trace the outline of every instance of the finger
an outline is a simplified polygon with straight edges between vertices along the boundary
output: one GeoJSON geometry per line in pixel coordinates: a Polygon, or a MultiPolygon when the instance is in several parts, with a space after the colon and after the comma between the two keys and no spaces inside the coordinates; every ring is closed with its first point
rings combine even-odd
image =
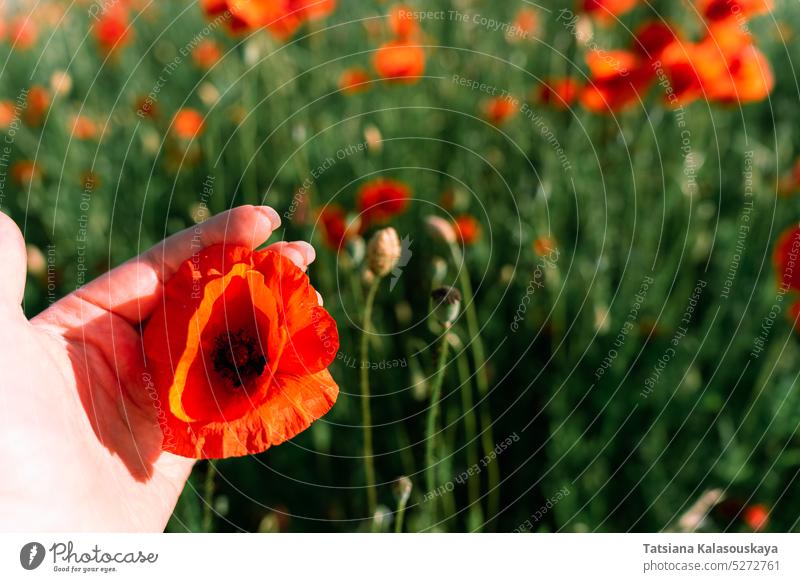
{"type": "Polygon", "coordinates": [[[292,242],[280,241],[270,245],[265,249],[274,251],[291,260],[298,267],[305,272],[310,264],[315,260],[316,256],[315,249],[309,243],[302,241],[296,241],[292,242]]]}
{"type": "Polygon", "coordinates": [[[265,206],[241,206],[222,213],[198,225],[173,235],[141,255],[123,264],[83,287],[56,304],[42,316],[57,324],[75,325],[75,321],[62,321],[62,313],[79,313],[82,320],[89,319],[99,311],[109,311],[124,318],[132,323],[137,323],[148,318],[159,301],[164,283],[176,272],[182,263],[204,248],[217,244],[241,245],[256,248],[265,242],[280,224],[280,217],[273,209],[265,206]]]}
{"type": "Polygon", "coordinates": [[[0,280],[0,303],[17,306],[22,303],[24,291],[27,266],[26,251],[23,236],[14,221],[4,213],[0,212],[0,263],[3,267],[4,273],[0,280]]]}

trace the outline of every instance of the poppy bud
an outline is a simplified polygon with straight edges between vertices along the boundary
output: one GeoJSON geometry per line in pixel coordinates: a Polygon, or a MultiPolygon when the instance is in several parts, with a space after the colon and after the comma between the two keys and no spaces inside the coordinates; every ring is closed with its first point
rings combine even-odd
{"type": "Polygon", "coordinates": [[[406,476],[400,476],[395,482],[393,487],[395,496],[399,504],[403,504],[407,503],[413,488],[412,480],[406,476]]]}
{"type": "Polygon", "coordinates": [[[449,327],[455,321],[459,314],[462,300],[461,294],[456,288],[445,286],[436,289],[432,292],[431,296],[433,304],[432,312],[441,324],[449,327]]]}
{"type": "Polygon", "coordinates": [[[431,270],[432,286],[440,286],[444,281],[447,274],[448,268],[447,262],[442,257],[433,257],[431,264],[431,270]]]}
{"type": "Polygon", "coordinates": [[[383,146],[383,138],[380,129],[374,125],[370,125],[365,128],[364,133],[365,141],[369,150],[374,153],[381,153],[383,146]]]}
{"type": "Polygon", "coordinates": [[[396,266],[400,259],[402,251],[400,239],[395,229],[390,227],[378,231],[374,234],[367,247],[367,263],[370,270],[378,277],[384,277],[391,273],[396,266]]]}
{"type": "Polygon", "coordinates": [[[444,241],[448,244],[453,244],[456,242],[457,238],[456,232],[451,223],[441,217],[432,215],[425,218],[425,224],[429,233],[433,238],[444,241]]]}

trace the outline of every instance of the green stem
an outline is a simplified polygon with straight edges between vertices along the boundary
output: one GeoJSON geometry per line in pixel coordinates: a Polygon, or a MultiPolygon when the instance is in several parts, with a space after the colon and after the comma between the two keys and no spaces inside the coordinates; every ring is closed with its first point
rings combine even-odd
{"type": "MultiPolygon", "coordinates": [[[[478,465],[477,440],[477,421],[475,413],[469,369],[469,362],[463,350],[457,358],[457,366],[462,395],[462,406],[464,413],[464,422],[467,444],[467,462],[469,467],[474,467],[478,465]]],[[[470,478],[467,486],[468,492],[470,531],[474,531],[482,525],[483,520],[480,502],[480,481],[476,478],[470,478]]]]}
{"type": "Polygon", "coordinates": [[[364,463],[366,482],[369,517],[373,519],[377,506],[377,499],[375,473],[373,453],[372,422],[370,404],[369,367],[364,364],[369,361],[368,350],[369,330],[371,326],[371,320],[374,302],[380,281],[377,277],[370,286],[365,303],[364,321],[360,346],[360,354],[361,360],[359,364],[360,373],[362,421],[363,427],[364,463]]]}
{"type": "Polygon", "coordinates": [[[213,523],[214,519],[213,502],[215,486],[216,467],[212,461],[208,461],[204,482],[204,499],[202,523],[202,531],[209,533],[213,532],[213,523]]]}
{"type": "MultiPolygon", "coordinates": [[[[482,428],[481,441],[484,454],[489,456],[494,447],[494,441],[491,414],[487,398],[489,387],[488,373],[486,363],[485,352],[480,332],[480,327],[475,307],[474,296],[468,271],[463,263],[463,257],[457,244],[450,244],[453,260],[458,268],[460,285],[464,301],[468,332],[470,337],[470,345],[476,370],[476,381],[480,396],[483,401],[480,412],[482,428]]],[[[499,508],[499,489],[500,477],[498,463],[489,463],[488,468],[488,515],[491,520],[497,513],[499,508]]]]}
{"type": "Polygon", "coordinates": [[[396,523],[395,524],[395,533],[402,533],[403,529],[404,517],[407,504],[407,496],[402,496],[398,502],[396,523]]]}
{"type": "Polygon", "coordinates": [[[439,411],[439,405],[448,351],[447,331],[445,331],[441,337],[441,345],[437,370],[434,376],[431,388],[431,401],[427,420],[426,441],[426,484],[429,495],[435,490],[436,486],[435,454],[436,434],[436,428],[439,411]]]}

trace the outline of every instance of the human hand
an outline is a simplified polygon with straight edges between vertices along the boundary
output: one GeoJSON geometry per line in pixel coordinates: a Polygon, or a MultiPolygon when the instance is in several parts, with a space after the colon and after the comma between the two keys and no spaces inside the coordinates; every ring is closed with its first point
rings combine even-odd
{"type": "MultiPolygon", "coordinates": [[[[223,243],[258,248],[281,223],[278,214],[269,207],[242,206],[219,215],[198,226],[182,231],[65,297],[28,322],[21,309],[26,273],[26,253],[22,234],[10,218],[0,212],[0,263],[5,271],[0,281],[0,369],[4,375],[0,388],[0,464],[5,468],[0,493],[0,531],[161,531],[165,527],[195,461],[161,451],[162,433],[158,418],[159,404],[145,368],[140,327],[157,305],[164,284],[184,261],[207,246],[223,243]]],[[[312,246],[304,242],[279,242],[271,247],[305,270],[316,256],[312,246]]]]}

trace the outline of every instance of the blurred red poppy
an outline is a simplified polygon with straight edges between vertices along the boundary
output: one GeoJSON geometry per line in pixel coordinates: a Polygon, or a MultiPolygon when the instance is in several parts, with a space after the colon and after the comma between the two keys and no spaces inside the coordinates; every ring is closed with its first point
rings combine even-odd
{"type": "Polygon", "coordinates": [[[638,0],[582,0],[582,7],[583,11],[593,17],[606,22],[614,22],[618,17],[634,8],[638,4],[638,0]]]}
{"type": "Polygon", "coordinates": [[[196,45],[192,52],[192,58],[195,65],[202,69],[207,70],[212,68],[222,57],[222,51],[218,43],[212,39],[204,39],[196,45]]]}
{"type": "Polygon", "coordinates": [[[8,32],[9,40],[15,50],[22,51],[30,49],[36,42],[38,38],[38,30],[33,15],[20,15],[11,21],[8,32]]]}
{"type": "Polygon", "coordinates": [[[369,73],[361,67],[355,67],[345,70],[341,75],[339,81],[339,87],[342,92],[346,94],[354,94],[367,91],[370,87],[369,83],[371,79],[369,73]]]}
{"type": "Polygon", "coordinates": [[[374,68],[383,79],[413,83],[425,72],[425,53],[422,47],[405,41],[393,41],[384,44],[377,50],[374,56],[374,68]]]}
{"type": "Polygon", "coordinates": [[[538,103],[558,109],[564,110],[569,109],[579,96],[582,86],[575,78],[564,77],[547,80],[540,85],[537,90],[536,99],[538,103]]]}
{"type": "Polygon", "coordinates": [[[133,37],[133,29],[129,23],[127,10],[122,4],[113,4],[102,12],[92,26],[92,32],[100,48],[107,54],[111,53],[120,49],[129,43],[133,37]]]}
{"type": "Polygon", "coordinates": [[[519,105],[518,101],[510,97],[502,97],[500,98],[494,98],[487,101],[483,104],[483,115],[489,122],[497,126],[501,125],[516,115],[519,110],[519,105]]]}
{"type": "Polygon", "coordinates": [[[99,136],[100,130],[96,122],[87,116],[77,115],[72,119],[71,130],[71,135],[77,139],[84,140],[95,139],[99,136]]]}
{"type": "Polygon", "coordinates": [[[11,165],[10,174],[13,181],[22,186],[27,187],[34,181],[41,177],[42,174],[39,166],[36,162],[29,160],[21,160],[11,165]]]}
{"type": "Polygon", "coordinates": [[[772,260],[776,273],[778,287],[786,287],[796,290],[800,290],[800,227],[794,226],[784,231],[778,239],[773,252],[772,260]]]}
{"type": "Polygon", "coordinates": [[[482,229],[479,222],[472,215],[463,215],[455,219],[454,226],[456,232],[463,245],[471,245],[477,242],[480,238],[482,229]]]}
{"type": "Polygon", "coordinates": [[[705,19],[710,22],[718,22],[726,20],[735,20],[743,22],[752,17],[769,12],[772,10],[774,4],[772,0],[699,0],[698,4],[698,8],[705,19]]]}
{"type": "Polygon", "coordinates": [[[366,228],[370,225],[387,220],[398,214],[402,213],[407,207],[411,196],[411,189],[405,184],[396,180],[381,178],[364,184],[359,191],[357,198],[357,206],[361,216],[363,227],[366,228]]]}
{"type": "Polygon", "coordinates": [[[23,118],[26,124],[33,127],[40,126],[50,106],[51,100],[50,93],[43,87],[39,85],[34,85],[29,90],[27,94],[26,105],[23,114],[23,118]]]}
{"type": "Polygon", "coordinates": [[[14,123],[17,118],[17,111],[14,102],[7,100],[2,100],[0,103],[0,130],[6,130],[14,123]]]}
{"type": "Polygon", "coordinates": [[[334,204],[328,204],[321,212],[319,218],[324,241],[333,250],[338,252],[342,250],[344,243],[352,237],[356,235],[358,231],[358,220],[352,221],[348,220],[347,212],[341,206],[334,204]]]}
{"type": "Polygon", "coordinates": [[[143,337],[148,369],[164,407],[163,450],[189,458],[219,458],[256,454],[293,437],[329,411],[338,396],[338,388],[326,368],[334,360],[339,346],[336,323],[318,303],[317,296],[306,275],[290,260],[271,250],[255,252],[243,247],[215,245],[186,261],[166,284],[161,303],[145,326],[143,337]]]}
{"type": "Polygon", "coordinates": [[[392,32],[398,40],[407,40],[415,36],[419,31],[419,26],[413,9],[406,5],[400,4],[392,7],[389,14],[389,25],[392,32]]]}
{"type": "Polygon", "coordinates": [[[178,111],[174,118],[171,130],[173,135],[181,139],[192,139],[201,135],[204,129],[204,117],[197,110],[189,108],[185,108],[178,111]]]}
{"type": "Polygon", "coordinates": [[[754,504],[746,507],[743,513],[743,520],[752,531],[761,531],[766,528],[769,521],[769,508],[763,504],[754,504]]]}
{"type": "Polygon", "coordinates": [[[632,51],[605,51],[593,50],[588,53],[586,58],[593,80],[583,88],[580,98],[582,105],[589,110],[596,113],[609,113],[622,110],[637,103],[656,75],[650,65],[632,51]]]}

